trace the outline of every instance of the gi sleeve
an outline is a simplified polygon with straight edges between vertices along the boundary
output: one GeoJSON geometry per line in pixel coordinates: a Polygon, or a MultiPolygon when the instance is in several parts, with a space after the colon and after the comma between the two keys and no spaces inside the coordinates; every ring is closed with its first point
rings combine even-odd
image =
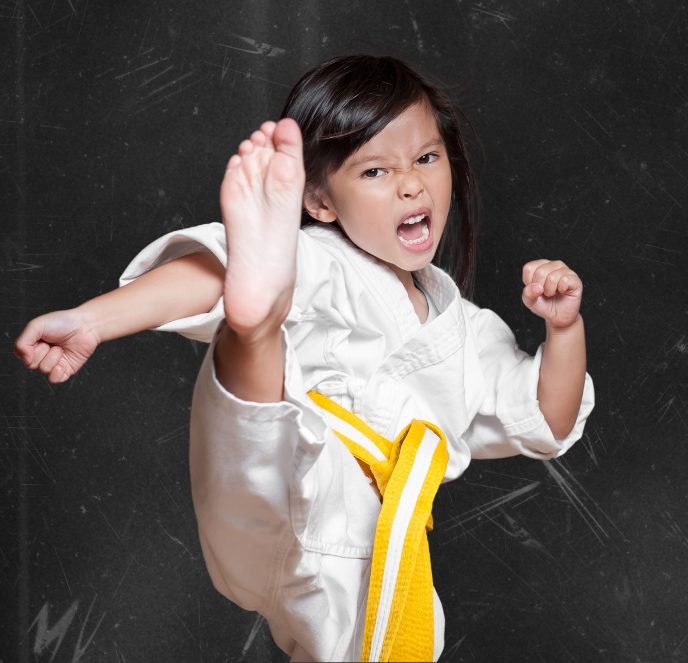
{"type": "Polygon", "coordinates": [[[470,446],[472,458],[498,458],[521,454],[546,461],[564,454],[582,436],[586,420],[594,406],[594,390],[591,376],[586,373],[582,400],[574,427],[565,438],[556,440],[539,407],[537,391],[544,344],[540,345],[534,357],[519,349],[514,336],[507,324],[492,311],[466,303],[468,341],[473,344],[478,355],[480,368],[484,380],[485,394],[477,413],[462,439],[470,446]]]}
{"type": "Polygon", "coordinates": [[[283,401],[276,403],[259,403],[242,401],[224,389],[216,377],[213,358],[216,344],[223,322],[210,346],[197,379],[192,405],[190,435],[190,465],[192,492],[203,555],[214,586],[223,595],[247,610],[256,610],[268,618],[274,609],[280,590],[286,582],[294,593],[305,591],[318,582],[319,556],[301,549],[295,537],[292,509],[293,491],[307,490],[310,482],[304,478],[322,453],[328,429],[304,390],[299,364],[282,327],[282,337],[285,377],[283,401]]]}
{"type": "MultiPolygon", "coordinates": [[[[159,238],[143,249],[129,264],[120,278],[120,287],[129,283],[156,267],[195,252],[212,252],[226,267],[227,261],[226,236],[224,226],[219,223],[211,223],[174,231],[159,238]]],[[[224,318],[223,298],[220,298],[210,312],[169,322],[154,329],[158,331],[174,331],[190,339],[210,343],[219,324],[224,318]]]]}

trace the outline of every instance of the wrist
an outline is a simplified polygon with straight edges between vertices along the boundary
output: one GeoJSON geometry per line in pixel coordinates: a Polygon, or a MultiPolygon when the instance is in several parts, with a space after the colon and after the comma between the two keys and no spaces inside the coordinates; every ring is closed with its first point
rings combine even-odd
{"type": "Polygon", "coordinates": [[[76,319],[76,325],[86,334],[92,335],[96,340],[98,344],[105,340],[109,340],[105,335],[105,326],[104,321],[99,313],[99,307],[94,302],[97,300],[90,300],[71,310],[76,319]]]}
{"type": "Polygon", "coordinates": [[[575,318],[569,325],[556,325],[547,320],[546,321],[546,328],[548,334],[556,336],[564,336],[573,333],[578,333],[579,330],[583,328],[583,320],[581,315],[579,312],[575,318]]]}

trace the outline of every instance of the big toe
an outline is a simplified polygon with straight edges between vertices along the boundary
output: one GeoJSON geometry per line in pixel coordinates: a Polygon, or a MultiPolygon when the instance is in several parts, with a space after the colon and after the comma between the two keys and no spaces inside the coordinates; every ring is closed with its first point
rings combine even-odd
{"type": "Polygon", "coordinates": [[[302,141],[302,137],[300,129],[296,121],[290,118],[286,118],[279,121],[275,127],[272,138],[276,151],[284,153],[293,158],[301,160],[303,155],[302,141]]]}

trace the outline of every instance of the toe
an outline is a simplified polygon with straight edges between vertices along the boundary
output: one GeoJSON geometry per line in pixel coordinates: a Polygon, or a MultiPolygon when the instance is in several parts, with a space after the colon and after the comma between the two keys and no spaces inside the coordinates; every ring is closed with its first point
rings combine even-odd
{"type": "Polygon", "coordinates": [[[301,201],[305,176],[303,161],[301,133],[297,123],[291,119],[280,120],[276,126],[272,137],[275,146],[275,150],[269,163],[266,180],[266,188],[268,192],[300,189],[297,200],[301,201]]]}
{"type": "Polygon", "coordinates": [[[230,159],[227,166],[227,170],[231,170],[236,168],[241,164],[242,160],[240,156],[236,154],[235,153],[230,159]]]}
{"type": "Polygon", "coordinates": [[[261,130],[267,137],[271,137],[275,129],[276,125],[275,121],[265,121],[261,126],[261,130]]]}
{"type": "Polygon", "coordinates": [[[266,137],[266,146],[274,149],[274,146],[272,138],[276,126],[276,122],[268,121],[261,124],[261,131],[266,137]]]}
{"type": "Polygon", "coordinates": [[[251,141],[255,147],[261,147],[265,146],[267,140],[267,136],[260,130],[254,132],[251,136],[251,141]]]}
{"type": "Polygon", "coordinates": [[[300,129],[297,123],[291,118],[286,118],[281,120],[275,127],[272,137],[273,142],[275,146],[275,150],[286,154],[291,157],[300,161],[302,160],[302,138],[300,129]]]}
{"type": "Polygon", "coordinates": [[[243,157],[250,155],[254,149],[254,144],[249,140],[245,140],[240,143],[238,151],[240,156],[243,157]]]}

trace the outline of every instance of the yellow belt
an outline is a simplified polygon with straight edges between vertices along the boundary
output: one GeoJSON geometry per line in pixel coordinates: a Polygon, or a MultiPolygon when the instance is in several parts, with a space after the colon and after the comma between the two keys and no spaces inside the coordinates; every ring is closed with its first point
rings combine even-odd
{"type": "Polygon", "coordinates": [[[366,475],[374,481],[382,497],[382,506],[376,530],[361,661],[433,661],[434,642],[433,587],[427,532],[432,528],[431,508],[436,493],[446,470],[448,454],[445,436],[439,428],[427,422],[414,420],[402,431],[393,443],[376,433],[359,418],[321,394],[311,391],[308,396],[324,410],[323,415],[331,428],[355,456],[366,475]]]}

